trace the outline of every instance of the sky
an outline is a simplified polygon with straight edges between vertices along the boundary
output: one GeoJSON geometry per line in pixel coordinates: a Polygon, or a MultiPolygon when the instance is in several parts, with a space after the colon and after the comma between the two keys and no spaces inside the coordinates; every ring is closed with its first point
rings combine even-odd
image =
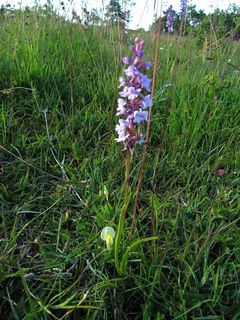
{"type": "MultiPolygon", "coordinates": [[[[132,16],[133,16],[131,24],[133,29],[137,28],[138,23],[141,27],[143,26],[146,30],[151,23],[153,18],[153,14],[154,0],[134,0],[136,4],[132,12],[132,16]],[[143,12],[144,9],[144,14],[143,12]]],[[[237,3],[240,7],[240,0],[192,0],[188,0],[188,3],[195,5],[197,10],[202,9],[207,13],[213,12],[216,7],[221,9],[226,10],[231,3],[237,3]]],[[[162,0],[162,11],[166,11],[171,4],[175,11],[179,12],[180,8],[180,0],[162,0]]],[[[160,4],[158,10],[160,13],[160,4]]],[[[161,1],[159,0],[159,4],[161,1]]]]}
{"type": "MultiPolygon", "coordinates": [[[[153,20],[154,6],[154,2],[159,3],[158,12],[158,16],[160,12],[160,5],[162,1],[162,10],[165,11],[172,4],[174,10],[179,11],[180,4],[180,0],[137,0],[133,0],[136,6],[133,6],[131,11],[132,19],[129,25],[129,28],[136,29],[141,27],[147,30],[151,24],[153,20]]],[[[66,3],[65,7],[67,12],[71,13],[73,7],[77,13],[81,15],[81,8],[85,3],[88,9],[93,8],[99,9],[107,6],[109,0],[52,0],[52,1],[57,9],[62,1],[66,3]],[[69,5],[72,1],[72,6],[70,7],[69,5]]],[[[197,10],[202,9],[207,13],[212,12],[216,8],[222,9],[226,10],[230,3],[235,3],[240,6],[240,0],[188,0],[188,3],[196,5],[197,10]]],[[[0,6],[9,3],[18,7],[21,5],[22,7],[34,5],[36,1],[42,5],[47,1],[44,0],[0,0],[0,6]]],[[[124,3],[124,0],[119,0],[120,4],[124,3]]]]}

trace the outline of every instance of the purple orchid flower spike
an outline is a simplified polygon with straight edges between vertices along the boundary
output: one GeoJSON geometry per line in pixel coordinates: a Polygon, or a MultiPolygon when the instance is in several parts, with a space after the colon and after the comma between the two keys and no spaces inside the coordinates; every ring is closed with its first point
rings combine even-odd
{"type": "Polygon", "coordinates": [[[179,18],[180,20],[185,18],[186,17],[187,9],[187,0],[180,0],[180,11],[179,18]]]}
{"type": "Polygon", "coordinates": [[[168,12],[166,26],[168,30],[168,32],[172,32],[173,30],[173,14],[172,5],[170,5],[169,9],[168,7],[168,12]]]}
{"type": "Polygon", "coordinates": [[[140,144],[144,143],[143,134],[141,133],[142,127],[140,124],[148,121],[148,111],[145,109],[152,107],[153,103],[150,94],[152,81],[144,72],[149,70],[152,66],[151,62],[143,60],[145,42],[136,37],[134,46],[131,46],[130,50],[134,55],[134,57],[123,57],[122,62],[129,66],[124,71],[125,77],[120,77],[120,87],[124,87],[119,93],[120,97],[118,101],[117,115],[125,116],[124,120],[119,118],[119,122],[116,126],[116,131],[118,134],[117,142],[122,142],[128,152],[132,153],[135,143],[140,144]]]}

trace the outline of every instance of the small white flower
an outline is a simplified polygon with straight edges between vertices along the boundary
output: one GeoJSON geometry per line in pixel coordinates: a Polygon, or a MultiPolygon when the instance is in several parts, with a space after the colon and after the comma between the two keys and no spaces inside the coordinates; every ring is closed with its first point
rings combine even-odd
{"type": "Polygon", "coordinates": [[[115,129],[119,136],[117,139],[115,139],[117,142],[124,141],[128,138],[129,134],[126,133],[126,130],[129,126],[129,122],[123,119],[119,119],[119,124],[117,124],[115,129]]]}

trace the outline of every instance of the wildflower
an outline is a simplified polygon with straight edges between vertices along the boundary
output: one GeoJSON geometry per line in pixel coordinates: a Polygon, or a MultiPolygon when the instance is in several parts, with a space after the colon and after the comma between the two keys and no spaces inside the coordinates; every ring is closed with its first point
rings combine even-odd
{"type": "Polygon", "coordinates": [[[187,10],[187,0],[180,0],[180,12],[179,16],[180,20],[185,18],[187,10]]]}
{"type": "Polygon", "coordinates": [[[124,64],[130,64],[131,62],[131,58],[130,58],[126,56],[125,58],[124,56],[122,60],[124,64]]]}
{"type": "Polygon", "coordinates": [[[145,63],[145,69],[148,70],[152,67],[152,63],[148,61],[148,62],[145,63]]]}
{"type": "Polygon", "coordinates": [[[130,131],[130,123],[128,121],[121,119],[119,119],[119,124],[116,125],[116,132],[117,132],[119,137],[116,139],[115,139],[117,142],[124,141],[129,137],[129,134],[127,134],[127,131],[130,131]]]}
{"type": "Polygon", "coordinates": [[[116,131],[118,135],[117,142],[123,142],[126,150],[132,153],[135,143],[141,144],[145,142],[139,126],[142,122],[148,122],[148,111],[143,110],[152,107],[153,103],[149,93],[151,90],[151,86],[152,80],[144,73],[152,67],[152,63],[148,61],[143,61],[145,42],[136,37],[135,41],[135,45],[130,48],[135,57],[132,58],[127,56],[122,59],[123,63],[129,65],[124,71],[125,77],[120,77],[120,87],[124,87],[119,93],[120,97],[118,101],[117,115],[125,116],[125,119],[120,119],[116,127],[116,131]]]}
{"type": "Polygon", "coordinates": [[[147,90],[148,91],[150,91],[150,87],[152,80],[147,77],[146,75],[142,74],[141,73],[141,78],[140,80],[142,87],[143,88],[147,90]]]}
{"type": "Polygon", "coordinates": [[[121,87],[125,85],[126,81],[124,78],[125,77],[121,77],[119,78],[120,84],[119,88],[120,87],[121,87]]]}
{"type": "Polygon", "coordinates": [[[134,118],[134,123],[140,123],[144,121],[147,121],[148,117],[148,111],[134,111],[134,115],[133,120],[134,118]]]}
{"type": "Polygon", "coordinates": [[[118,106],[117,111],[119,112],[115,115],[127,114],[127,110],[126,110],[125,106],[127,106],[127,104],[125,100],[120,98],[118,100],[118,106]]]}
{"type": "Polygon", "coordinates": [[[134,76],[139,74],[139,72],[135,66],[133,65],[129,66],[126,70],[125,68],[124,73],[129,77],[135,78],[134,77],[134,76]]]}
{"type": "Polygon", "coordinates": [[[166,26],[168,30],[168,32],[172,32],[173,30],[173,14],[172,5],[170,5],[170,7],[168,9],[167,19],[166,26]]]}
{"type": "Polygon", "coordinates": [[[101,239],[106,242],[107,248],[109,249],[113,244],[113,243],[115,236],[115,232],[113,228],[111,227],[107,227],[103,228],[103,229],[101,233],[101,239]]]}
{"type": "Polygon", "coordinates": [[[129,100],[133,100],[136,99],[141,91],[141,89],[137,89],[134,87],[125,87],[123,91],[119,93],[120,95],[120,96],[124,97],[128,97],[129,100]]]}
{"type": "Polygon", "coordinates": [[[140,104],[141,108],[153,107],[152,106],[152,100],[150,96],[151,95],[149,95],[145,96],[140,102],[140,104]]]}
{"type": "Polygon", "coordinates": [[[142,58],[144,54],[144,51],[142,50],[136,50],[136,55],[138,58],[142,58]]]}

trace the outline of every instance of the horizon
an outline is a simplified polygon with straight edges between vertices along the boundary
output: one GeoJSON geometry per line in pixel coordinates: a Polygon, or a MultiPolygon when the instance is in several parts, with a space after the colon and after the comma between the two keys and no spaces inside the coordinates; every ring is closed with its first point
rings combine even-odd
{"type": "MultiPolygon", "coordinates": [[[[150,26],[154,20],[154,14],[158,16],[168,9],[171,4],[177,13],[180,9],[180,0],[164,1],[156,1],[156,7],[154,11],[154,0],[135,0],[135,5],[131,7],[131,20],[128,24],[128,28],[132,30],[142,28],[148,31],[150,26]]],[[[77,14],[81,15],[82,9],[85,6],[88,10],[97,9],[100,16],[104,16],[105,9],[108,4],[110,0],[92,0],[90,1],[86,0],[79,3],[76,1],[72,1],[71,4],[69,2],[65,3],[65,9],[64,16],[70,16],[73,8],[77,14]]],[[[190,0],[187,4],[195,5],[197,10],[202,10],[206,13],[210,13],[218,8],[221,10],[226,10],[229,6],[234,4],[238,6],[235,1],[229,0],[216,0],[210,1],[206,0],[202,0],[200,5],[198,0],[190,0]]],[[[46,1],[42,0],[37,1],[31,0],[22,0],[21,2],[13,0],[0,0],[0,5],[6,6],[8,4],[16,8],[20,8],[31,7],[38,5],[42,6],[46,4],[46,1]]],[[[54,0],[56,1],[52,1],[54,7],[58,14],[62,14],[61,6],[60,3],[65,1],[58,1],[54,0]]],[[[130,8],[128,5],[127,9],[130,8]]],[[[121,5],[121,0],[119,2],[121,5]]]]}

